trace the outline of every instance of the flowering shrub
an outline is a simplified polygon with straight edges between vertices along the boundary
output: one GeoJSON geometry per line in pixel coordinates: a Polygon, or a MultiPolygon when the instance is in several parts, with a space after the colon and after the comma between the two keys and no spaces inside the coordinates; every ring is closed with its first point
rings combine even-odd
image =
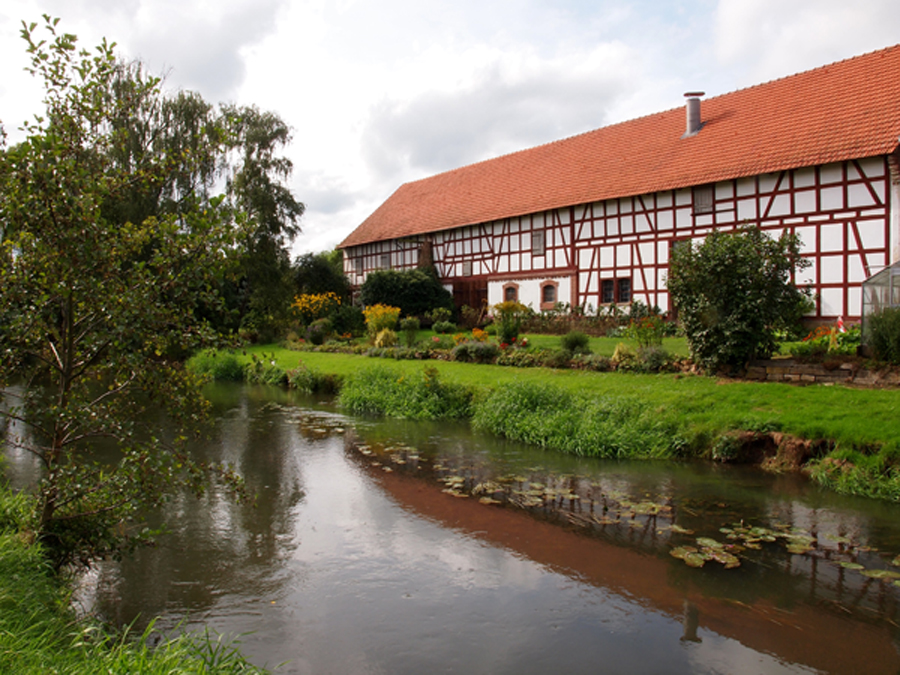
{"type": "Polygon", "coordinates": [[[502,343],[511,344],[515,338],[517,338],[521,330],[522,324],[530,313],[530,309],[521,303],[514,301],[507,301],[498,304],[493,307],[498,340],[502,343]]]}
{"type": "Polygon", "coordinates": [[[385,329],[393,330],[397,323],[400,313],[400,308],[381,304],[367,306],[363,311],[365,318],[368,333],[373,337],[385,329]]]}
{"type": "Polygon", "coordinates": [[[292,307],[297,313],[304,324],[309,324],[317,319],[326,317],[340,306],[341,302],[339,297],[333,292],[329,292],[318,294],[305,294],[295,297],[292,307]]]}
{"type": "Polygon", "coordinates": [[[654,315],[649,315],[638,319],[633,319],[630,321],[627,333],[631,337],[637,341],[640,347],[661,346],[663,337],[666,332],[666,323],[660,316],[654,315]]]}
{"type": "Polygon", "coordinates": [[[794,356],[803,357],[831,355],[854,355],[861,341],[861,331],[859,325],[851,325],[842,333],[836,326],[819,326],[812,330],[799,344],[791,346],[790,353],[794,356]]]}
{"type": "Polygon", "coordinates": [[[472,329],[472,339],[479,342],[487,342],[489,335],[485,330],[480,329],[476,327],[472,329]]]}

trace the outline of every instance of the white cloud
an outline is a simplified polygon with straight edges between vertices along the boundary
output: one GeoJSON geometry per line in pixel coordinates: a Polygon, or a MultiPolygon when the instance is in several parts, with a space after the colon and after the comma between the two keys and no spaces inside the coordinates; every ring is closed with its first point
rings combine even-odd
{"type": "Polygon", "coordinates": [[[716,52],[722,65],[743,72],[743,86],[781,77],[897,43],[900,38],[900,4],[894,0],[791,0],[720,0],[716,13],[716,52]]]}
{"type": "Polygon", "coordinates": [[[27,60],[18,32],[20,19],[39,21],[42,11],[62,17],[61,30],[78,34],[82,45],[91,47],[104,35],[119,44],[122,56],[143,59],[151,73],[169,72],[168,85],[195,89],[212,102],[227,100],[275,111],[294,129],[294,140],[288,151],[296,169],[292,185],[299,200],[309,204],[297,250],[313,250],[338,243],[404,181],[682,104],[682,92],[698,88],[715,95],[895,43],[900,39],[900,4],[894,0],[703,0],[499,0],[489,3],[478,0],[303,0],[40,0],[5,0],[0,9],[0,117],[9,132],[39,110],[39,87],[21,71],[27,60]]]}

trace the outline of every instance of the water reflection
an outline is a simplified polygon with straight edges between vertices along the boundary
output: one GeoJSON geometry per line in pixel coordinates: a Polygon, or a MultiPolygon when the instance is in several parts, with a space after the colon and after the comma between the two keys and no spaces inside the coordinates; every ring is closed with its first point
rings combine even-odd
{"type": "Polygon", "coordinates": [[[898,590],[890,581],[867,577],[839,561],[886,569],[900,548],[897,507],[824,495],[797,478],[722,467],[600,463],[540,452],[513,443],[473,436],[464,425],[348,421],[326,403],[296,398],[282,391],[246,387],[217,387],[209,390],[220,416],[215,434],[197,453],[234,462],[258,497],[256,508],[235,505],[219,494],[174,499],[163,514],[173,531],[157,548],[140,552],[134,559],[100,566],[90,596],[96,611],[120,623],[162,614],[164,625],[173,626],[187,613],[189,623],[243,636],[244,650],[257,664],[287,662],[281,673],[499,673],[593,672],[662,673],[899,672],[900,660],[895,644],[898,590]],[[727,570],[715,562],[693,570],[668,552],[703,537],[729,541],[720,529],[742,522],[768,528],[779,524],[811,534],[817,545],[804,554],[789,554],[782,539],[741,551],[741,567],[727,570]]]}

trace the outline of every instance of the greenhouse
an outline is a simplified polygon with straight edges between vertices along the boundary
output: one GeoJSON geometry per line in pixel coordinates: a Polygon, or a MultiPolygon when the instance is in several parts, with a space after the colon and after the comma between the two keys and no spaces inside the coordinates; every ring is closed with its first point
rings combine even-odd
{"type": "Polygon", "coordinates": [[[900,306],[900,261],[885,268],[864,281],[862,287],[863,296],[862,325],[864,335],[867,334],[867,323],[872,316],[886,308],[900,306]]]}

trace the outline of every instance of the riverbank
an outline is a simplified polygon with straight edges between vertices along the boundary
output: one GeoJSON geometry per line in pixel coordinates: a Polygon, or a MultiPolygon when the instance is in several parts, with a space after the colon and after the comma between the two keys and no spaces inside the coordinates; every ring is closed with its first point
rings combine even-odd
{"type": "Polygon", "coordinates": [[[42,675],[49,673],[167,675],[171,673],[204,675],[263,674],[267,671],[252,666],[241,656],[237,647],[218,640],[214,635],[179,635],[160,642],[160,636],[150,628],[141,635],[112,632],[91,618],[77,618],[71,605],[72,585],[53,574],[38,545],[32,542],[28,532],[29,497],[24,494],[13,495],[5,488],[0,488],[0,638],[0,672],[21,675],[42,675]]]}
{"type": "Polygon", "coordinates": [[[240,365],[256,364],[256,369],[300,373],[296,380],[301,389],[316,381],[335,383],[349,381],[375,366],[396,374],[364,394],[373,401],[380,396],[383,403],[349,406],[357,411],[408,417],[434,417],[432,413],[414,411],[414,389],[433,403],[435,392],[422,384],[428,379],[465,390],[473,403],[464,416],[472,417],[482,429],[557,450],[614,457],[699,458],[717,461],[762,463],[772,470],[802,470],[823,486],[844,493],[900,501],[900,418],[897,414],[900,393],[895,390],[761,383],[673,373],[655,375],[509,367],[433,360],[421,361],[379,359],[344,353],[298,352],[270,345],[250,347],[234,355],[240,365]],[[399,401],[407,409],[385,407],[384,401],[399,401]],[[540,406],[528,393],[539,394],[540,406]],[[393,381],[397,391],[384,389],[393,381]],[[620,439],[611,445],[609,437],[620,439]]]}

